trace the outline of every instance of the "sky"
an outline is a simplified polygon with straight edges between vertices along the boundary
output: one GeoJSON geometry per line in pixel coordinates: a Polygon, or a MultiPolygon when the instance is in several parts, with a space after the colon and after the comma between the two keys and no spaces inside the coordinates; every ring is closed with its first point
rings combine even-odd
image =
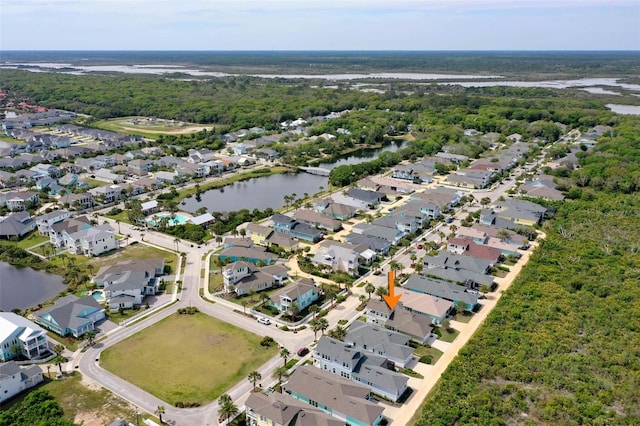
{"type": "Polygon", "coordinates": [[[640,50],[640,0],[265,0],[0,0],[0,50],[640,50]]]}

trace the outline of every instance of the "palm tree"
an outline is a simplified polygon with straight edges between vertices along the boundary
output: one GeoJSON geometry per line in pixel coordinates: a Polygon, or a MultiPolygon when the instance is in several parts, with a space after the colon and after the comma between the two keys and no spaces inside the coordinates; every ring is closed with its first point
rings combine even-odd
{"type": "Polygon", "coordinates": [[[174,242],[176,248],[176,252],[179,252],[179,247],[180,239],[175,237],[174,242]]]}
{"type": "Polygon", "coordinates": [[[300,311],[297,303],[296,302],[292,302],[287,309],[287,311],[289,314],[293,322],[294,321],[295,321],[297,316],[300,311]]]}
{"type": "Polygon", "coordinates": [[[367,299],[367,296],[363,294],[362,293],[359,297],[359,300],[362,305],[367,299]]]}
{"type": "Polygon", "coordinates": [[[95,343],[94,340],[96,336],[96,334],[95,330],[90,330],[85,334],[88,341],[88,345],[91,346],[95,343]]]}
{"type": "Polygon", "coordinates": [[[284,362],[284,366],[286,366],[288,358],[289,358],[290,354],[289,350],[283,347],[280,351],[280,356],[283,358],[284,362]]]}
{"type": "Polygon", "coordinates": [[[322,326],[320,320],[320,319],[315,320],[315,319],[310,322],[310,324],[311,328],[314,333],[314,341],[318,340],[317,339],[317,332],[322,330],[322,326]]]}
{"type": "Polygon", "coordinates": [[[120,220],[116,220],[116,223],[118,227],[118,234],[121,234],[120,225],[120,220]]]}
{"type": "Polygon", "coordinates": [[[277,367],[274,371],[272,375],[272,377],[278,380],[280,383],[283,377],[287,377],[288,373],[288,369],[286,367],[282,366],[281,367],[277,367]]]}
{"type": "Polygon", "coordinates": [[[141,233],[140,235],[141,239],[141,241],[145,241],[144,240],[145,233],[141,233]]]}
{"type": "Polygon", "coordinates": [[[383,297],[381,296],[388,295],[388,287],[384,286],[380,286],[376,288],[376,295],[380,297],[381,300],[383,300],[383,297]]]}
{"type": "Polygon", "coordinates": [[[371,283],[367,282],[367,283],[364,288],[368,295],[369,300],[370,299],[372,292],[373,294],[376,290],[375,286],[371,283]]]}
{"type": "Polygon", "coordinates": [[[340,325],[337,325],[336,327],[329,332],[329,336],[335,339],[342,341],[344,340],[346,333],[346,329],[340,325]]]}
{"type": "Polygon", "coordinates": [[[246,308],[249,302],[246,298],[243,298],[240,302],[243,307],[243,313],[246,314],[246,308]]]}
{"type": "Polygon", "coordinates": [[[395,272],[397,272],[403,269],[403,266],[398,262],[394,260],[392,260],[389,264],[391,270],[395,272]]]}
{"type": "Polygon", "coordinates": [[[308,311],[312,313],[313,317],[313,320],[315,320],[317,312],[319,312],[320,308],[316,305],[314,304],[310,306],[309,305],[308,311]]]}
{"type": "Polygon", "coordinates": [[[51,361],[58,366],[61,376],[63,373],[61,365],[62,363],[66,363],[68,360],[67,358],[58,353],[58,355],[51,361]]]}
{"type": "Polygon", "coordinates": [[[322,318],[319,320],[322,333],[324,336],[324,332],[328,329],[329,325],[328,320],[324,319],[326,318],[322,318]]]}
{"type": "Polygon", "coordinates": [[[218,402],[219,406],[222,406],[225,402],[232,401],[232,400],[231,396],[225,393],[219,396],[218,402]]]}
{"type": "Polygon", "coordinates": [[[509,230],[503,229],[498,232],[498,237],[499,237],[501,242],[505,242],[510,236],[509,230]]]}
{"type": "Polygon", "coordinates": [[[161,405],[156,408],[155,413],[158,417],[161,424],[164,423],[162,419],[162,416],[165,412],[165,407],[161,405]]]}
{"type": "Polygon", "coordinates": [[[239,411],[237,406],[233,403],[231,399],[228,395],[224,394],[228,399],[223,400],[222,395],[219,399],[219,404],[220,406],[218,411],[219,413],[219,420],[223,420],[229,423],[230,419],[236,416],[239,411]]]}
{"type": "Polygon", "coordinates": [[[262,377],[260,373],[259,372],[254,370],[255,371],[251,371],[248,376],[248,380],[252,383],[253,387],[253,389],[254,391],[256,387],[256,383],[262,379],[262,377]]]}

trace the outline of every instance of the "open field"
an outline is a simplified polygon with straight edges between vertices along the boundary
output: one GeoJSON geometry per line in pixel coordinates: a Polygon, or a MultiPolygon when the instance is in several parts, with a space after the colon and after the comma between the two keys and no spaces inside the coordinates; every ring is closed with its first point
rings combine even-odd
{"type": "Polygon", "coordinates": [[[107,130],[119,133],[133,133],[153,138],[161,134],[184,134],[191,133],[203,130],[211,130],[216,127],[212,125],[194,124],[190,123],[176,122],[172,126],[170,121],[166,121],[166,126],[161,121],[154,124],[144,124],[147,117],[121,117],[119,118],[105,120],[94,123],[94,126],[107,130]],[[134,124],[129,121],[137,119],[140,124],[134,124]]]}
{"type": "Polygon", "coordinates": [[[37,230],[33,230],[29,235],[29,236],[24,238],[16,243],[11,241],[4,240],[0,241],[0,244],[7,245],[12,245],[16,244],[18,248],[27,249],[41,243],[49,241],[49,236],[43,236],[39,235],[37,230]]]}
{"type": "Polygon", "coordinates": [[[194,315],[174,315],[104,351],[101,357],[101,366],[173,405],[179,402],[204,404],[214,400],[236,382],[246,379],[247,374],[276,354],[276,348],[266,349],[260,346],[260,337],[205,315],[198,313],[194,315]],[[193,374],[195,368],[203,374],[193,374]]]}
{"type": "MultiPolygon", "coordinates": [[[[64,413],[64,418],[85,426],[102,426],[110,423],[119,418],[123,418],[135,424],[136,412],[134,407],[105,389],[82,379],[82,375],[76,371],[59,380],[46,380],[47,375],[45,371],[45,382],[35,388],[49,392],[60,405],[64,413]]],[[[17,404],[29,393],[25,393],[10,401],[9,405],[17,404]]],[[[154,419],[154,416],[139,414],[140,422],[145,418],[154,419]]],[[[50,371],[51,377],[55,376],[58,371],[54,365],[50,371]]]]}

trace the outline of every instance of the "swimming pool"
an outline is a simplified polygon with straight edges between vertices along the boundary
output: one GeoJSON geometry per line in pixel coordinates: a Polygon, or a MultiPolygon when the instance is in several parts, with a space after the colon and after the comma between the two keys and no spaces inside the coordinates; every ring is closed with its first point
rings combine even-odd
{"type": "Polygon", "coordinates": [[[91,294],[94,299],[98,302],[105,302],[104,291],[100,290],[96,290],[91,293],[91,294]]]}
{"type": "Polygon", "coordinates": [[[157,225],[156,218],[158,222],[163,218],[166,217],[168,218],[168,226],[172,226],[180,224],[184,224],[188,221],[187,220],[186,218],[180,215],[176,215],[172,218],[171,219],[171,215],[166,214],[168,215],[155,215],[151,218],[147,220],[148,221],[146,222],[152,226],[156,226],[157,225]]]}

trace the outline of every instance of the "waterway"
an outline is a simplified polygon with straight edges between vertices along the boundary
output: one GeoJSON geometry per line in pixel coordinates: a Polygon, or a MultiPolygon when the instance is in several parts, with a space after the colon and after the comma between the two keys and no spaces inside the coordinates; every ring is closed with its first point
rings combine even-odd
{"type": "MultiPolygon", "coordinates": [[[[235,183],[222,188],[212,189],[202,193],[199,201],[193,196],[184,200],[184,204],[179,205],[181,210],[192,213],[201,207],[206,207],[209,212],[220,211],[236,211],[242,209],[256,209],[263,210],[267,208],[278,209],[285,205],[284,196],[289,196],[295,193],[299,199],[306,193],[312,195],[320,191],[321,187],[328,188],[328,178],[326,177],[302,173],[293,174],[289,173],[266,176],[235,183]]],[[[372,160],[378,157],[380,153],[387,151],[396,151],[405,145],[406,141],[399,141],[388,144],[381,148],[363,150],[346,155],[332,163],[320,163],[315,166],[329,169],[346,164],[356,164],[372,160]]]]}
{"type": "Polygon", "coordinates": [[[606,107],[610,109],[613,112],[624,115],[640,115],[640,106],[630,105],[610,104],[606,104],[606,107]]]}
{"type": "Polygon", "coordinates": [[[9,311],[15,308],[23,309],[34,306],[38,304],[54,298],[57,294],[66,289],[62,277],[42,271],[38,271],[30,268],[17,268],[5,262],[0,262],[0,309],[4,311],[9,311]]]}
{"type": "Polygon", "coordinates": [[[320,191],[320,187],[328,188],[328,178],[306,173],[287,173],[255,178],[239,182],[220,188],[209,190],[201,194],[201,202],[197,201],[195,196],[185,199],[184,204],[180,204],[180,209],[193,214],[199,208],[204,206],[211,212],[237,211],[243,209],[256,209],[263,210],[267,208],[278,209],[284,206],[284,195],[291,196],[294,192],[299,199],[306,193],[311,195],[320,191]]]}

